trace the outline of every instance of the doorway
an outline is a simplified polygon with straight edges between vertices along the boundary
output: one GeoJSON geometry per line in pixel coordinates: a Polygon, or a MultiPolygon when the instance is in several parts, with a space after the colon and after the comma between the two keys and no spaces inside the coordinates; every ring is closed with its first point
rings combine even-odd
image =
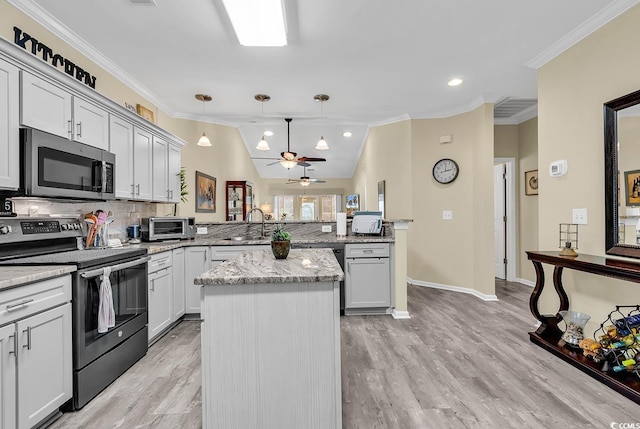
{"type": "Polygon", "coordinates": [[[495,271],[495,277],[509,281],[515,281],[516,253],[516,212],[515,185],[516,181],[515,170],[515,158],[494,158],[494,241],[495,255],[494,259],[495,271]]]}

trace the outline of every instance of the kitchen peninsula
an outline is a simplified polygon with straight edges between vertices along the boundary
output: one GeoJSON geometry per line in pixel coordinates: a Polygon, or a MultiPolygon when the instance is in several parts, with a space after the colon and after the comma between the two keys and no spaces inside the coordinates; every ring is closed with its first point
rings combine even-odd
{"type": "Polygon", "coordinates": [[[203,285],[202,312],[202,392],[203,428],[244,428],[248,427],[307,428],[341,428],[341,400],[339,284],[344,274],[330,249],[292,249],[286,260],[276,260],[269,249],[243,253],[196,278],[194,283],[203,285]]]}

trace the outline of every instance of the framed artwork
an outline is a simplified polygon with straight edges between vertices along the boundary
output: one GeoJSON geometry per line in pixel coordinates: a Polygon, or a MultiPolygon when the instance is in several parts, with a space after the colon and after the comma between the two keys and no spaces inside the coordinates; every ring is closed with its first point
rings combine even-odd
{"type": "Polygon", "coordinates": [[[136,105],[137,112],[140,116],[152,123],[154,123],[154,112],[151,110],[139,104],[136,105]]]}
{"type": "Polygon", "coordinates": [[[197,195],[196,198],[196,212],[207,213],[216,213],[216,178],[205,174],[196,170],[195,174],[197,195]]]}
{"type": "Polygon", "coordinates": [[[632,171],[628,171],[624,173],[625,177],[625,196],[626,206],[636,206],[640,205],[640,170],[634,170],[632,171]]]}
{"type": "Polygon", "coordinates": [[[359,202],[360,200],[358,193],[353,195],[349,195],[346,197],[346,201],[345,205],[347,216],[353,216],[354,212],[359,210],[360,206],[359,202]]]}
{"type": "Polygon", "coordinates": [[[385,216],[385,181],[383,180],[379,182],[378,183],[377,187],[378,189],[377,193],[378,192],[377,196],[378,202],[378,211],[380,211],[382,215],[383,220],[385,216]]]}
{"type": "Polygon", "coordinates": [[[525,195],[538,195],[538,170],[533,170],[525,172],[525,195]]]}

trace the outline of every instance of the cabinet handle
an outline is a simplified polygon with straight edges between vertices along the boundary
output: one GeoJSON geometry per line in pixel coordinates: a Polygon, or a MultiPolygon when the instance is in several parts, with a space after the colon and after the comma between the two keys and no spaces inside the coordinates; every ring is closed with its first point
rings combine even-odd
{"type": "Polygon", "coordinates": [[[73,135],[72,125],[72,121],[70,120],[68,120],[68,133],[71,138],[73,135]]]}
{"type": "Polygon", "coordinates": [[[27,299],[23,301],[22,302],[10,305],[7,305],[6,308],[7,311],[11,311],[17,309],[17,308],[28,304],[29,303],[34,301],[34,299],[27,299]]]}
{"type": "Polygon", "coordinates": [[[154,292],[155,292],[155,280],[151,280],[151,291],[154,292]]]}
{"type": "Polygon", "coordinates": [[[31,333],[32,329],[29,325],[26,330],[23,330],[23,334],[25,331],[27,334],[27,344],[23,346],[23,348],[27,348],[27,350],[31,350],[31,333]]]}
{"type": "Polygon", "coordinates": [[[140,184],[136,184],[136,195],[138,195],[139,197],[140,193],[140,184]]]}
{"type": "Polygon", "coordinates": [[[82,137],[81,121],[77,123],[77,137],[82,137]]]}
{"type": "Polygon", "coordinates": [[[205,249],[204,256],[204,260],[206,263],[208,251],[206,250],[205,249]]]}
{"type": "Polygon", "coordinates": [[[17,335],[15,334],[11,335],[8,337],[13,339],[13,351],[10,350],[9,353],[10,355],[13,354],[17,356],[18,345],[17,340],[17,335]]]}
{"type": "Polygon", "coordinates": [[[169,199],[173,199],[173,190],[169,190],[169,199]]]}
{"type": "Polygon", "coordinates": [[[363,250],[363,253],[373,253],[373,250],[371,249],[367,249],[363,250]]]}

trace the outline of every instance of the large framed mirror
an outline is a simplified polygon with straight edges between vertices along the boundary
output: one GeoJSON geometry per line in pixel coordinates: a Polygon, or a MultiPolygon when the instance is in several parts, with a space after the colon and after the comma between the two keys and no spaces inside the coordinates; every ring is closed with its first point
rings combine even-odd
{"type": "Polygon", "coordinates": [[[608,102],[604,104],[605,182],[605,250],[607,254],[636,258],[640,258],[640,90],[608,102]]]}

